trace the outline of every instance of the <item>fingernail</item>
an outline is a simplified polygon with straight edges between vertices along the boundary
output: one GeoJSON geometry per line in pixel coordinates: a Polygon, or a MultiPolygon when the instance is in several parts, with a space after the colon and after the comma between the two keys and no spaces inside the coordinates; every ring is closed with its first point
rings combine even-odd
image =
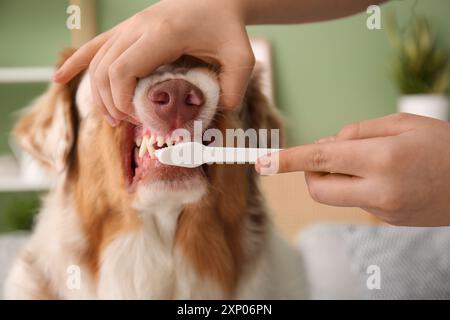
{"type": "Polygon", "coordinates": [[[264,175],[265,170],[264,169],[270,168],[271,164],[271,160],[270,155],[264,155],[257,159],[257,161],[255,165],[255,168],[258,173],[262,175],[264,175]]]}
{"type": "Polygon", "coordinates": [[[121,122],[108,115],[107,114],[106,118],[108,122],[111,126],[115,127],[121,122]]]}
{"type": "Polygon", "coordinates": [[[263,156],[258,159],[259,164],[263,167],[269,167],[271,163],[271,159],[269,154],[263,156]]]}

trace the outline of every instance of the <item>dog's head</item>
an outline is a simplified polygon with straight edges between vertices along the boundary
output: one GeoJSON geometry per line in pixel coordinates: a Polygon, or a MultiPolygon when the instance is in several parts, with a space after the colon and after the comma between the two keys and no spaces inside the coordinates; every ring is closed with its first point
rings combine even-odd
{"type": "MultiPolygon", "coordinates": [[[[49,169],[57,172],[64,179],[64,183],[75,192],[80,201],[99,210],[119,210],[125,208],[133,208],[142,211],[163,204],[181,205],[196,202],[212,189],[229,188],[225,183],[242,183],[233,179],[248,180],[248,172],[254,170],[249,166],[204,165],[193,169],[162,165],[154,156],[154,150],[178,142],[182,139],[175,133],[180,127],[193,134],[194,121],[201,121],[203,131],[209,128],[216,128],[226,136],[225,130],[234,128],[279,129],[280,123],[277,115],[261,92],[255,76],[250,84],[241,111],[222,111],[218,109],[220,91],[218,83],[218,70],[196,59],[184,57],[172,64],[161,67],[151,75],[139,80],[133,98],[134,113],[143,125],[136,126],[125,122],[112,128],[93,104],[88,74],[81,75],[66,85],[52,83],[47,91],[27,111],[16,126],[15,133],[21,146],[49,169]],[[145,142],[146,148],[140,147],[145,142]]],[[[65,51],[63,61],[73,51],[65,51]]]]}

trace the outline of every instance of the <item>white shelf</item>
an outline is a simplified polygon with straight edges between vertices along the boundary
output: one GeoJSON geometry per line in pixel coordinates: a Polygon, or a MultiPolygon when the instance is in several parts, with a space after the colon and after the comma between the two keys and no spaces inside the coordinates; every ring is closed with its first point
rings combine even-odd
{"type": "Polygon", "coordinates": [[[27,192],[40,191],[44,191],[48,190],[51,186],[51,182],[43,182],[39,183],[35,182],[25,181],[17,177],[0,177],[0,193],[15,192],[27,192]]]}
{"type": "Polygon", "coordinates": [[[0,83],[15,83],[46,82],[50,81],[53,77],[54,69],[51,67],[0,67],[0,83]]]}
{"type": "Polygon", "coordinates": [[[14,157],[14,156],[6,154],[7,155],[0,155],[0,193],[15,192],[43,191],[49,189],[52,184],[48,177],[44,175],[37,176],[33,174],[30,178],[26,177],[22,177],[20,167],[14,157]]]}

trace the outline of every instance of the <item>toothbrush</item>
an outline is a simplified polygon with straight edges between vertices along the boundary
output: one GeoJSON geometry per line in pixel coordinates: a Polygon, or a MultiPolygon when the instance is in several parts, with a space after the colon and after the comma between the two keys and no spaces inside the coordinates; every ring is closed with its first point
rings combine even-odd
{"type": "Polygon", "coordinates": [[[173,146],[156,150],[155,154],[159,161],[163,164],[182,167],[193,168],[200,166],[206,163],[211,163],[242,164],[247,163],[254,164],[258,158],[269,153],[281,151],[283,149],[253,148],[242,148],[220,147],[209,147],[197,142],[188,142],[184,143],[179,143],[173,146]]]}

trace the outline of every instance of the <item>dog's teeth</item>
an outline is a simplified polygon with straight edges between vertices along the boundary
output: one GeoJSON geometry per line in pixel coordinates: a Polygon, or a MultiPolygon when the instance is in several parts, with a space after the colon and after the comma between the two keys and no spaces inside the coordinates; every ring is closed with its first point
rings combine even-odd
{"type": "Polygon", "coordinates": [[[148,145],[147,147],[150,158],[153,158],[155,153],[155,149],[154,149],[153,145],[148,145]]]}
{"type": "Polygon", "coordinates": [[[169,136],[169,137],[166,138],[166,145],[169,147],[173,145],[174,143],[173,139],[169,136]]]}
{"type": "Polygon", "coordinates": [[[147,149],[149,152],[149,154],[151,150],[154,150],[154,141],[152,144],[151,139],[148,139],[147,144],[147,149]]]}
{"type": "Polygon", "coordinates": [[[141,146],[142,142],[142,137],[138,137],[136,140],[136,144],[139,148],[141,146]]]}
{"type": "Polygon", "coordinates": [[[142,140],[141,145],[139,151],[139,157],[142,158],[147,150],[148,137],[146,136],[144,136],[142,140]]]}
{"type": "Polygon", "coordinates": [[[149,139],[149,142],[148,143],[152,145],[156,142],[156,136],[153,134],[152,134],[149,139]]]}
{"type": "Polygon", "coordinates": [[[156,138],[157,144],[158,147],[162,147],[164,143],[165,142],[163,137],[161,136],[159,136],[156,138]]]}

